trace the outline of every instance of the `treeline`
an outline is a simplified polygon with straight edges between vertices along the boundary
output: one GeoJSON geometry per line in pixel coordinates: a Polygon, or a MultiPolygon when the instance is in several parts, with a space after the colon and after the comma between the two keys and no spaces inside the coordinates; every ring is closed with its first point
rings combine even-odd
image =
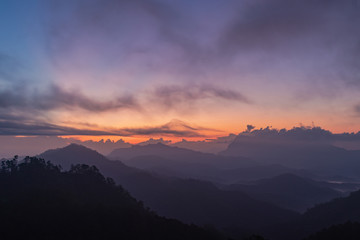
{"type": "Polygon", "coordinates": [[[69,171],[62,171],[60,167],[40,158],[32,157],[27,157],[19,163],[17,157],[11,160],[5,160],[1,162],[0,179],[0,231],[1,239],[143,239],[225,239],[218,231],[201,228],[194,225],[187,225],[175,220],[163,218],[143,207],[142,203],[131,197],[121,186],[117,186],[112,179],[104,177],[95,166],[81,165],[73,165],[69,171]]]}

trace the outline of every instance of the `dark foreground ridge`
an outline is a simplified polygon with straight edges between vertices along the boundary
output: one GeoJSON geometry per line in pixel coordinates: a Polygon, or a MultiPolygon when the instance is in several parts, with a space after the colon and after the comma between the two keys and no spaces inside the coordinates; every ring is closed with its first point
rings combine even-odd
{"type": "Polygon", "coordinates": [[[60,167],[39,158],[27,157],[22,163],[18,164],[16,159],[3,161],[1,165],[0,178],[0,213],[1,239],[158,239],[195,239],[226,239],[214,230],[208,230],[192,225],[187,225],[175,220],[163,218],[143,207],[142,203],[137,201],[132,197],[121,187],[116,185],[112,179],[104,177],[95,166],[81,165],[73,165],[69,171],[61,171],[60,167]]]}
{"type": "Polygon", "coordinates": [[[310,236],[304,240],[337,240],[341,239],[352,240],[356,240],[360,239],[360,223],[356,222],[351,222],[349,221],[344,224],[334,225],[319,232],[310,236]]]}

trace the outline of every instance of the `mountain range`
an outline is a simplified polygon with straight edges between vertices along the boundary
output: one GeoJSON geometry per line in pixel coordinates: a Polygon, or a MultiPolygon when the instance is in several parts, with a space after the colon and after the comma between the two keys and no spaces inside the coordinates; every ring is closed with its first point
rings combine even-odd
{"type": "MultiPolygon", "coordinates": [[[[348,221],[360,221],[357,205],[360,200],[360,191],[352,193],[349,197],[341,197],[340,193],[333,190],[331,183],[313,180],[292,174],[283,174],[279,176],[250,182],[246,184],[216,185],[207,181],[166,176],[149,172],[128,166],[118,160],[110,160],[95,151],[79,145],[72,144],[64,148],[46,151],[38,156],[57,164],[62,164],[66,169],[75,164],[86,164],[98,166],[99,170],[123,186],[135,198],[142,201],[144,205],[162,216],[178,219],[186,223],[192,223],[200,225],[210,224],[234,236],[241,236],[246,233],[260,233],[271,239],[300,239],[335,224],[342,224],[348,221]],[[302,211],[309,208],[303,215],[284,208],[302,211]]],[[[138,156],[125,153],[123,159],[136,159],[138,156]]],[[[169,153],[165,152],[163,156],[170,157],[169,153]]],[[[169,161],[178,161],[176,157],[169,161]]],[[[161,144],[156,147],[165,148],[161,144]]],[[[182,148],[176,151],[183,152],[182,148]]]]}
{"type": "Polygon", "coordinates": [[[360,160],[360,150],[348,150],[338,147],[326,142],[322,142],[288,139],[264,137],[263,138],[239,135],[228,147],[228,148],[220,153],[220,155],[227,156],[240,156],[249,158],[261,164],[279,164],[286,167],[296,169],[304,169],[315,175],[326,177],[337,176],[341,176],[345,178],[350,178],[360,179],[360,160]]]}
{"type": "Polygon", "coordinates": [[[64,165],[64,169],[72,164],[87,164],[97,166],[104,175],[112,178],[126,189],[137,199],[143,201],[145,205],[162,216],[174,218],[178,219],[186,223],[193,223],[201,225],[210,224],[218,227],[222,229],[233,227],[240,228],[244,231],[255,231],[258,229],[268,227],[276,223],[286,222],[297,217],[298,213],[281,208],[270,203],[254,199],[245,194],[238,191],[227,191],[219,189],[213,183],[190,179],[170,178],[152,174],[135,168],[129,167],[118,161],[109,160],[105,157],[95,151],[79,145],[72,144],[64,148],[46,151],[38,156],[57,164],[64,165]]]}
{"type": "MultiPolygon", "coordinates": [[[[162,216],[178,219],[188,224],[192,223],[200,225],[210,224],[234,236],[242,236],[246,233],[260,233],[271,239],[300,239],[335,224],[342,224],[349,220],[354,221],[360,221],[357,205],[360,200],[360,191],[352,193],[349,197],[341,197],[340,193],[333,190],[333,183],[318,181],[288,173],[266,179],[256,180],[251,182],[217,186],[210,182],[202,180],[165,176],[128,166],[118,160],[111,160],[93,150],[74,144],[63,148],[46,151],[38,156],[57,164],[63,165],[67,169],[76,164],[86,164],[98,166],[99,170],[123,186],[135,198],[142,201],[144,205],[162,216]],[[285,208],[303,212],[308,209],[303,215],[285,208]]],[[[172,157],[170,147],[157,144],[157,148],[168,150],[163,156],[172,159],[168,161],[180,161],[180,154],[198,154],[181,149],[175,149],[180,153],[177,157],[172,157]]],[[[130,160],[139,157],[131,152],[128,155],[124,154],[122,158],[130,160]]],[[[211,161],[217,161],[216,155],[198,155],[201,156],[210,156],[211,161]]],[[[151,160],[151,155],[143,155],[144,159],[148,156],[151,160]]],[[[199,158],[199,161],[206,161],[206,158],[199,158]]]]}
{"type": "Polygon", "coordinates": [[[113,151],[108,157],[114,160],[119,159],[127,165],[164,175],[176,176],[177,177],[196,178],[218,182],[229,182],[238,180],[237,177],[231,179],[231,175],[224,173],[232,169],[257,166],[258,164],[254,161],[250,159],[242,157],[236,157],[220,156],[213,154],[200,152],[182,148],[165,145],[161,143],[156,144],[140,145],[136,145],[129,148],[120,148],[113,151]]]}

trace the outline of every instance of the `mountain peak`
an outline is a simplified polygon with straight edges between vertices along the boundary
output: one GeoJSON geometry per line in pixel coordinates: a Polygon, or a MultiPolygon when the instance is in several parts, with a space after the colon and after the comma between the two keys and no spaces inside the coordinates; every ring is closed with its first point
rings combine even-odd
{"type": "Polygon", "coordinates": [[[84,145],[73,143],[72,143],[68,145],[63,148],[58,148],[61,149],[81,149],[86,150],[84,149],[89,150],[95,151],[94,150],[84,146],[84,145]]]}
{"type": "Polygon", "coordinates": [[[134,148],[138,148],[151,147],[158,146],[171,148],[171,147],[163,143],[159,142],[155,143],[152,143],[144,145],[135,145],[131,146],[134,148]]]}
{"type": "Polygon", "coordinates": [[[92,165],[101,164],[105,161],[110,161],[106,157],[94,150],[86,147],[82,145],[72,143],[62,148],[48,150],[43,153],[39,155],[40,157],[53,162],[60,165],[65,168],[69,168],[71,164],[82,163],[92,165]]]}

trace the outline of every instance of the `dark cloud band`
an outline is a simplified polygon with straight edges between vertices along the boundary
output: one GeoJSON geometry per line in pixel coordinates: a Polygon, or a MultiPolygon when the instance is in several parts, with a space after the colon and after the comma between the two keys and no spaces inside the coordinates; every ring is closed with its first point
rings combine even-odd
{"type": "Polygon", "coordinates": [[[100,136],[152,136],[157,135],[183,137],[202,137],[206,136],[202,132],[210,129],[199,127],[195,127],[178,120],[159,126],[154,127],[132,128],[122,128],[118,129],[112,128],[104,128],[103,130],[93,129],[83,129],[36,121],[36,122],[27,120],[17,121],[12,121],[0,120],[0,135],[15,136],[21,135],[22,136],[62,136],[77,135],[100,136]]]}

